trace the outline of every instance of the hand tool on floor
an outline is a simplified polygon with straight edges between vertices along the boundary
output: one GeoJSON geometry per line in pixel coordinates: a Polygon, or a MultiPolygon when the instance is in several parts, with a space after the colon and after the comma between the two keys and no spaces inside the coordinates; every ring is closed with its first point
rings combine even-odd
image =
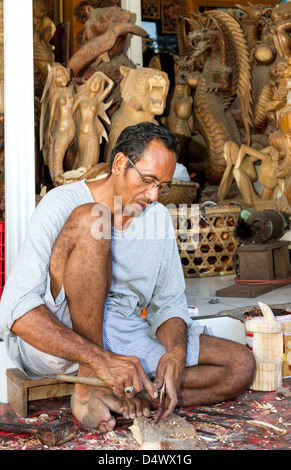
{"type": "Polygon", "coordinates": [[[159,401],[158,410],[155,416],[155,424],[157,424],[159,422],[164,411],[165,404],[166,390],[166,384],[164,380],[162,388],[159,390],[158,391],[160,394],[159,401]]]}
{"type": "Polygon", "coordinates": [[[41,424],[40,425],[23,423],[7,421],[0,421],[0,430],[9,432],[18,433],[26,433],[35,435],[41,444],[46,445],[50,447],[58,445],[68,441],[74,438],[77,432],[76,426],[73,420],[63,419],[59,419],[53,421],[41,424]]]}
{"type": "Polygon", "coordinates": [[[65,382],[76,383],[80,384],[96,386],[110,388],[108,384],[107,384],[101,379],[97,377],[76,376],[72,376],[63,374],[58,374],[55,379],[65,382]]]}

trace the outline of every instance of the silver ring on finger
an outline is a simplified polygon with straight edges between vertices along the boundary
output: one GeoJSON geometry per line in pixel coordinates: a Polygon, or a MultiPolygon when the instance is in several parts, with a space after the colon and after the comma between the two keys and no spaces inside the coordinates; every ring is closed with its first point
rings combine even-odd
{"type": "Polygon", "coordinates": [[[127,386],[129,387],[124,387],[124,392],[127,394],[131,394],[133,392],[134,388],[133,386],[127,386]]]}

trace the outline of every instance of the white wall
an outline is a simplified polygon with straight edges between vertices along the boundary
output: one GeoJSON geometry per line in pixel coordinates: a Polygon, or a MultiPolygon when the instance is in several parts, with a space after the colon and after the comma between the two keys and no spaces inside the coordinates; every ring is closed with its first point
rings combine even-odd
{"type": "MultiPolygon", "coordinates": [[[[142,43],[142,39],[141,37],[129,35],[129,36],[125,50],[126,55],[130,58],[137,67],[138,68],[143,66],[142,43]]],[[[137,26],[141,26],[141,2],[138,0],[121,0],[121,5],[122,9],[131,11],[131,22],[137,26]]]]}
{"type": "Polygon", "coordinates": [[[25,236],[29,220],[35,207],[35,171],[34,128],[34,87],[33,64],[33,38],[32,15],[32,0],[4,0],[4,85],[5,107],[5,215],[6,237],[6,273],[9,273],[25,236]]]}
{"type": "MultiPolygon", "coordinates": [[[[6,276],[8,275],[24,239],[29,221],[35,206],[35,158],[34,135],[34,87],[33,64],[33,49],[32,0],[4,0],[4,72],[5,120],[5,201],[6,251],[5,255],[6,263],[6,276]]],[[[13,366],[5,353],[4,343],[0,342],[0,401],[6,401],[6,369],[13,366]]],[[[133,36],[129,41],[129,45],[126,52],[129,58],[135,63],[137,67],[142,66],[142,43],[141,38],[133,36]]],[[[132,12],[132,23],[141,25],[141,6],[139,0],[122,0],[121,5],[132,12]]]]}
{"type": "MultiPolygon", "coordinates": [[[[8,275],[24,238],[30,218],[35,206],[35,168],[34,145],[34,113],[33,40],[32,13],[32,0],[4,0],[4,87],[5,109],[5,223],[6,251],[5,255],[6,265],[6,276],[8,275]]],[[[14,366],[6,355],[4,344],[0,341],[0,401],[6,402],[6,369],[14,366]]]]}

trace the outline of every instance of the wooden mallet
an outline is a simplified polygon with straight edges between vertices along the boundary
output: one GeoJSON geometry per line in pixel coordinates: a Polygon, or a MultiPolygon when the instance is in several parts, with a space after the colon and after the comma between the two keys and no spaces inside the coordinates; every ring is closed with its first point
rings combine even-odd
{"type": "Polygon", "coordinates": [[[35,435],[41,444],[46,445],[50,447],[58,445],[70,440],[74,438],[77,432],[77,428],[73,420],[63,419],[56,420],[38,425],[34,424],[21,423],[8,421],[0,421],[0,430],[9,432],[18,433],[26,433],[35,435]]]}

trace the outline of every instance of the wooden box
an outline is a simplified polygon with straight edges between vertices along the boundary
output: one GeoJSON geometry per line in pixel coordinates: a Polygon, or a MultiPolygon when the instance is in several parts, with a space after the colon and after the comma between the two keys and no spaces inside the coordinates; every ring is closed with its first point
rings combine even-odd
{"type": "Polygon", "coordinates": [[[262,244],[251,244],[243,246],[241,245],[238,250],[239,263],[240,267],[240,278],[246,280],[268,280],[283,279],[289,277],[290,271],[289,248],[290,241],[283,241],[279,240],[279,241],[262,244]]]}

